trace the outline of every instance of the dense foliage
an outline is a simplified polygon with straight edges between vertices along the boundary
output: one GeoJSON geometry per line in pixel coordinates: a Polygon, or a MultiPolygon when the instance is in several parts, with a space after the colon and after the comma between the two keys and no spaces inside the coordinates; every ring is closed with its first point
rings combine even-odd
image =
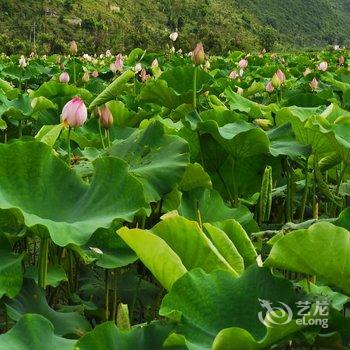
{"type": "Polygon", "coordinates": [[[238,50],[226,57],[216,56],[205,57],[199,44],[191,58],[170,52],[152,53],[135,48],[127,57],[106,55],[98,59],[88,56],[2,57],[0,61],[0,336],[0,350],[83,349],[160,349],[164,346],[179,349],[295,349],[299,348],[350,349],[350,321],[347,310],[350,288],[350,212],[347,207],[350,194],[350,102],[349,53],[341,51],[294,55],[259,54],[249,56],[238,50]]]}
{"type": "Polygon", "coordinates": [[[302,0],[271,0],[267,1],[255,0],[169,0],[145,1],[121,0],[117,1],[103,0],[25,0],[0,0],[0,51],[8,54],[20,52],[30,53],[35,47],[40,54],[61,53],[65,51],[64,41],[77,40],[82,44],[82,51],[90,53],[100,53],[111,47],[120,51],[128,51],[135,47],[141,47],[153,50],[162,48],[169,43],[168,35],[177,28],[180,33],[178,47],[189,51],[199,39],[205,43],[207,50],[219,54],[233,49],[246,50],[257,50],[263,47],[269,50],[273,48],[294,49],[304,48],[313,49],[335,44],[344,45],[350,44],[348,37],[344,33],[350,32],[349,5],[348,0],[311,0],[306,2],[302,0]]]}

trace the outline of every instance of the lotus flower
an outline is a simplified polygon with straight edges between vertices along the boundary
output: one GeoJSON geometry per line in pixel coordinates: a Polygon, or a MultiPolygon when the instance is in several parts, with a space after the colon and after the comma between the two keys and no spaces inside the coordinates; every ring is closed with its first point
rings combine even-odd
{"type": "Polygon", "coordinates": [[[243,95],[244,91],[241,87],[239,87],[237,88],[237,92],[239,95],[243,95]]]}
{"type": "Polygon", "coordinates": [[[27,65],[26,59],[24,55],[21,55],[20,59],[19,60],[19,65],[21,68],[25,68],[27,65]]]}
{"type": "Polygon", "coordinates": [[[151,66],[153,68],[157,68],[159,65],[159,63],[157,59],[156,58],[152,61],[151,66]]]}
{"type": "Polygon", "coordinates": [[[230,72],[229,77],[231,80],[234,80],[238,78],[239,76],[238,72],[234,70],[230,72]]]}
{"type": "Polygon", "coordinates": [[[106,128],[110,128],[113,124],[113,116],[109,108],[105,105],[100,109],[98,109],[98,113],[100,122],[103,127],[106,128]]]}
{"type": "Polygon", "coordinates": [[[198,43],[195,48],[193,52],[192,59],[196,66],[203,64],[205,61],[205,55],[203,45],[202,43],[198,43]]]}
{"type": "Polygon", "coordinates": [[[122,54],[119,53],[116,57],[115,63],[114,63],[117,70],[121,72],[123,69],[124,65],[123,61],[122,54]]]}
{"type": "Polygon", "coordinates": [[[177,40],[178,36],[178,32],[176,31],[174,32],[172,32],[169,36],[170,39],[174,42],[177,40]]]}
{"type": "Polygon", "coordinates": [[[318,70],[323,71],[323,72],[327,71],[328,67],[328,62],[326,61],[322,61],[318,66],[318,70]]]}
{"type": "Polygon", "coordinates": [[[142,67],[141,63],[137,63],[134,67],[135,74],[136,73],[137,73],[141,72],[142,68],[142,67]]]}
{"type": "Polygon", "coordinates": [[[312,73],[311,69],[310,68],[306,68],[306,69],[303,74],[304,76],[305,77],[311,73],[312,73]]]}
{"type": "Polygon", "coordinates": [[[313,91],[317,89],[319,84],[316,78],[312,78],[314,79],[310,82],[310,86],[313,91]]]}
{"type": "Polygon", "coordinates": [[[91,77],[97,78],[99,75],[98,71],[94,70],[91,75],[93,76],[91,77]]]}
{"type": "Polygon", "coordinates": [[[68,73],[66,72],[62,72],[59,77],[59,81],[62,83],[67,83],[65,84],[69,83],[70,79],[70,77],[68,73]]]}
{"type": "Polygon", "coordinates": [[[74,40],[70,42],[70,51],[72,55],[76,55],[78,51],[77,43],[74,40]]]}
{"type": "Polygon", "coordinates": [[[245,59],[243,59],[239,61],[238,66],[240,69],[244,69],[248,67],[248,61],[245,59]]]}
{"type": "Polygon", "coordinates": [[[71,127],[80,127],[84,124],[87,119],[87,109],[85,105],[83,100],[79,97],[75,97],[66,104],[63,108],[62,112],[61,119],[64,124],[65,125],[71,127]]]}
{"type": "Polygon", "coordinates": [[[345,59],[344,56],[340,56],[338,59],[339,64],[342,65],[345,63],[345,59]]]}
{"type": "Polygon", "coordinates": [[[277,76],[281,82],[281,84],[284,84],[286,79],[285,75],[282,70],[278,69],[276,73],[277,76]]]}
{"type": "Polygon", "coordinates": [[[115,63],[111,63],[110,65],[110,69],[114,74],[118,71],[117,70],[115,63]]]}
{"type": "Polygon", "coordinates": [[[90,79],[90,77],[89,72],[86,71],[83,76],[82,79],[82,80],[84,83],[88,83],[90,79]]]}
{"type": "Polygon", "coordinates": [[[145,69],[142,69],[139,75],[141,79],[142,83],[143,82],[147,81],[150,77],[150,76],[145,69]]]}
{"type": "Polygon", "coordinates": [[[265,89],[266,89],[267,92],[272,93],[274,91],[274,87],[272,81],[269,81],[266,85],[265,89]]]}
{"type": "Polygon", "coordinates": [[[278,88],[282,85],[284,84],[286,78],[284,74],[279,68],[274,75],[271,81],[272,84],[274,88],[278,88]]]}

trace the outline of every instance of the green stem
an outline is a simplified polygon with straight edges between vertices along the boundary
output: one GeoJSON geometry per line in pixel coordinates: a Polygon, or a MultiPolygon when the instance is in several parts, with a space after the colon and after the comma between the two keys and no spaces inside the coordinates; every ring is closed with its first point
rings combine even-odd
{"type": "Polygon", "coordinates": [[[70,165],[71,161],[71,147],[70,143],[71,135],[71,128],[69,125],[68,130],[68,134],[67,141],[68,145],[67,143],[68,149],[68,165],[70,165]]]}
{"type": "Polygon", "coordinates": [[[20,119],[18,126],[18,138],[20,139],[22,137],[23,125],[21,120],[20,119]]]}
{"type": "Polygon", "coordinates": [[[73,79],[75,86],[76,84],[76,58],[77,57],[73,56],[73,79]]]}
{"type": "MultiPolygon", "coordinates": [[[[335,191],[335,195],[336,197],[339,193],[340,187],[346,171],[348,165],[341,163],[341,169],[340,173],[338,177],[337,183],[335,191]]],[[[337,213],[337,205],[334,203],[332,207],[332,216],[335,217],[336,217],[337,213]]]]}
{"type": "Polygon", "coordinates": [[[113,273],[114,275],[114,281],[113,298],[113,303],[112,316],[112,320],[115,321],[116,319],[117,307],[118,293],[118,269],[114,269],[113,273]]]}
{"type": "Polygon", "coordinates": [[[308,198],[308,194],[309,188],[308,190],[309,185],[308,166],[309,158],[306,158],[306,162],[304,171],[305,173],[305,185],[303,194],[302,199],[300,213],[300,222],[303,222],[305,213],[307,198],[308,198]]]}
{"type": "Polygon", "coordinates": [[[49,238],[42,238],[40,244],[40,248],[38,262],[38,286],[44,289],[46,288],[47,273],[48,265],[48,260],[49,242],[49,238]]]}
{"type": "Polygon", "coordinates": [[[193,82],[193,108],[196,109],[197,109],[197,79],[198,67],[196,66],[194,67],[193,82]]]}
{"type": "Polygon", "coordinates": [[[105,146],[105,145],[103,136],[101,123],[99,120],[99,132],[100,136],[103,149],[107,148],[105,146]]]}
{"type": "Polygon", "coordinates": [[[317,181],[316,174],[317,158],[316,154],[314,154],[314,160],[313,169],[314,167],[313,176],[313,190],[312,199],[312,203],[313,219],[318,219],[318,207],[316,193],[316,187],[317,181]]]}
{"type": "Polygon", "coordinates": [[[109,285],[108,280],[109,276],[108,269],[105,269],[105,320],[108,321],[109,317],[109,285]]]}

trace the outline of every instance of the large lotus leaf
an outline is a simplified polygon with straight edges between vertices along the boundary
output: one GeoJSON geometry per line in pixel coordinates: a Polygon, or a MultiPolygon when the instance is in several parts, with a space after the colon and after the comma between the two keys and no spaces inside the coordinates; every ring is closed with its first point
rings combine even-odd
{"type": "Polygon", "coordinates": [[[130,166],[130,172],[136,176],[143,184],[146,196],[149,201],[157,201],[165,194],[169,193],[181,179],[189,162],[189,151],[187,143],[180,137],[166,134],[163,125],[159,122],[154,122],[145,129],[136,131],[129,137],[125,140],[121,140],[114,143],[112,147],[108,150],[108,154],[124,159],[130,166]]]}
{"type": "Polygon", "coordinates": [[[65,84],[53,80],[43,83],[32,95],[33,99],[34,98],[42,96],[50,100],[54,103],[58,105],[59,110],[63,108],[64,105],[67,101],[75,96],[79,96],[83,99],[85,103],[89,103],[91,101],[92,97],[91,93],[87,90],[80,88],[78,88],[73,85],[65,84]]]}
{"type": "Polygon", "coordinates": [[[46,227],[53,241],[62,247],[70,243],[80,245],[86,243],[95,230],[101,227],[108,227],[114,219],[132,220],[134,214],[143,208],[147,207],[144,197],[141,183],[128,173],[127,164],[122,160],[112,157],[99,158],[94,162],[95,174],[90,185],[84,182],[61,160],[54,156],[51,148],[40,142],[19,142],[0,146],[0,181],[2,185],[0,189],[0,209],[17,209],[18,215],[22,215],[27,227],[46,227]]]}
{"type": "Polygon", "coordinates": [[[229,263],[228,263],[215,246],[207,237],[196,222],[188,220],[179,216],[174,216],[166,219],[159,223],[150,230],[130,229],[124,228],[117,231],[129,246],[134,250],[141,260],[150,270],[165,288],[170,289],[175,280],[188,270],[199,267],[208,272],[220,269],[229,271],[235,276],[239,275],[229,263]],[[172,263],[177,269],[169,276],[165,275],[166,270],[172,263]],[[158,251],[165,246],[164,252],[158,251]]]}
{"type": "Polygon", "coordinates": [[[345,123],[340,123],[334,124],[331,128],[332,132],[327,133],[328,138],[334,149],[343,162],[345,162],[347,165],[350,164],[350,144],[349,140],[350,134],[350,118],[347,117],[343,122],[345,123]]]}
{"type": "Polygon", "coordinates": [[[286,107],[277,112],[276,119],[276,124],[281,125],[287,123],[291,123],[296,139],[300,142],[305,145],[311,145],[313,150],[319,153],[324,153],[332,150],[331,149],[327,136],[323,134],[317,126],[313,125],[313,119],[312,119],[315,115],[319,115],[322,111],[322,107],[314,108],[306,108],[300,107],[293,106],[289,107],[286,107]]]}
{"type": "Polygon", "coordinates": [[[283,269],[317,276],[326,282],[336,286],[347,292],[350,292],[350,267],[349,263],[350,255],[350,235],[349,231],[345,229],[326,222],[320,222],[307,229],[298,230],[290,233],[277,241],[273,247],[268,258],[265,262],[265,266],[272,267],[277,267],[283,269]]]}
{"type": "Polygon", "coordinates": [[[12,100],[7,100],[5,96],[0,96],[0,116],[4,115],[9,116],[17,120],[21,120],[30,117],[33,112],[31,105],[31,100],[29,96],[25,94],[20,94],[16,99],[12,100]]]}
{"type": "Polygon", "coordinates": [[[271,142],[270,149],[270,153],[275,157],[282,155],[287,156],[293,159],[299,157],[304,156],[308,156],[311,152],[311,147],[308,145],[304,145],[300,143],[296,140],[290,123],[287,123],[271,130],[267,134],[271,142]]]}
{"type": "Polygon", "coordinates": [[[211,223],[231,219],[235,219],[244,227],[249,231],[248,227],[255,227],[252,225],[253,215],[248,208],[241,206],[235,208],[231,208],[226,205],[218,192],[214,190],[199,188],[186,192],[184,192],[181,198],[181,202],[178,210],[181,215],[191,220],[197,220],[199,215],[200,215],[202,222],[206,223],[207,222],[211,223]]]}
{"type": "Polygon", "coordinates": [[[174,89],[178,94],[183,94],[189,91],[193,91],[193,83],[194,69],[197,69],[197,86],[196,84],[197,91],[201,91],[204,85],[208,85],[212,83],[213,79],[211,75],[200,69],[196,68],[192,65],[184,65],[169,69],[163,73],[160,77],[161,80],[165,80],[170,88],[174,89]]]}
{"type": "Polygon", "coordinates": [[[22,284],[23,277],[22,270],[22,259],[24,258],[24,254],[19,255],[12,252],[12,248],[7,239],[6,236],[0,233],[0,299],[5,295],[11,298],[17,295],[20,291],[22,284]]]}
{"type": "MultiPolygon", "coordinates": [[[[289,305],[293,305],[295,298],[292,283],[285,279],[273,276],[269,269],[252,266],[245,271],[240,277],[236,278],[226,271],[218,271],[208,274],[200,269],[196,269],[187,273],[176,282],[170,292],[163,300],[160,311],[160,315],[176,319],[181,322],[175,332],[186,337],[185,343],[189,349],[211,349],[214,339],[221,330],[233,327],[239,327],[251,333],[254,338],[261,339],[266,335],[266,328],[259,320],[258,313],[264,311],[258,300],[268,300],[273,304],[283,302],[289,305]]],[[[173,334],[167,341],[172,344],[184,344],[184,339],[173,334]]]]}
{"type": "Polygon", "coordinates": [[[167,85],[166,81],[162,80],[152,80],[145,84],[142,88],[139,97],[140,101],[148,103],[152,103],[169,108],[170,109],[175,109],[179,106],[185,103],[191,103],[191,96],[181,96],[177,94],[174,90],[167,85]]]}
{"type": "Polygon", "coordinates": [[[125,89],[127,84],[135,75],[134,71],[129,70],[125,71],[122,75],[117,78],[103,91],[93,100],[89,106],[89,109],[92,110],[96,107],[97,107],[117,98],[125,89]]]}
{"type": "Polygon", "coordinates": [[[236,159],[245,158],[269,152],[270,142],[265,132],[261,129],[256,127],[252,124],[239,119],[238,121],[219,127],[215,121],[207,121],[199,124],[199,129],[212,135],[216,141],[220,143],[225,150],[236,159]]]}
{"type": "Polygon", "coordinates": [[[23,315],[28,313],[41,315],[48,319],[53,325],[55,334],[64,336],[65,335],[71,335],[80,336],[91,329],[89,322],[81,315],[76,312],[68,313],[57,312],[50,307],[47,302],[45,296],[44,291],[37,286],[33,280],[25,279],[20,294],[13,299],[7,299],[5,302],[8,314],[12,319],[18,321],[23,315]]]}
{"type": "Polygon", "coordinates": [[[136,326],[130,331],[121,330],[112,322],[107,322],[98,326],[92,331],[88,333],[77,342],[75,349],[80,350],[104,350],[108,349],[123,350],[158,350],[163,349],[163,343],[171,330],[173,329],[173,326],[164,323],[154,322],[144,326],[136,326]]]}
{"type": "Polygon", "coordinates": [[[179,189],[182,191],[187,191],[200,187],[208,188],[212,188],[211,178],[210,178],[209,174],[205,172],[205,171],[201,165],[197,163],[193,164],[188,164],[185,171],[184,175],[180,183],[179,184],[179,189]]]}
{"type": "Polygon", "coordinates": [[[54,329],[52,323],[40,315],[32,314],[26,314],[21,318],[11,330],[4,334],[0,335],[0,350],[45,350],[50,349],[73,350],[76,340],[62,338],[54,334],[54,329]]]}

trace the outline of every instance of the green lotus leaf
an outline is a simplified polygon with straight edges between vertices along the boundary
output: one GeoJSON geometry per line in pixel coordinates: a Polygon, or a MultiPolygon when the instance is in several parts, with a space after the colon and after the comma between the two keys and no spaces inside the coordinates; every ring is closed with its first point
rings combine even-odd
{"type": "Polygon", "coordinates": [[[76,337],[80,336],[91,329],[89,322],[81,315],[76,312],[66,313],[56,311],[51,308],[46,300],[44,291],[37,286],[33,280],[25,279],[20,294],[14,298],[5,300],[6,307],[9,317],[16,321],[20,320],[23,315],[28,314],[37,314],[42,316],[49,320],[54,327],[55,334],[63,336],[66,335],[73,335],[76,337]]]}
{"type": "Polygon", "coordinates": [[[0,181],[2,185],[0,189],[0,209],[6,209],[17,210],[17,215],[22,218],[27,226],[41,229],[45,227],[55,243],[61,246],[65,246],[71,243],[78,245],[86,243],[94,232],[101,227],[108,227],[115,219],[126,220],[132,220],[135,213],[147,208],[141,183],[128,173],[127,164],[122,160],[112,157],[99,158],[94,162],[95,174],[90,185],[84,182],[61,160],[54,156],[51,148],[40,142],[18,142],[12,144],[0,145],[0,181]]]}
{"type": "Polygon", "coordinates": [[[131,136],[124,140],[116,141],[108,151],[107,154],[123,159],[129,164],[131,173],[140,180],[143,185],[146,197],[150,201],[157,201],[164,195],[170,192],[181,179],[189,162],[188,145],[183,139],[177,136],[166,134],[164,126],[159,122],[154,122],[145,129],[135,131],[131,136]]]}
{"type": "Polygon", "coordinates": [[[96,327],[95,329],[84,336],[76,343],[75,349],[80,350],[104,350],[108,349],[129,350],[158,350],[163,349],[163,343],[169,333],[173,328],[173,326],[164,323],[156,322],[151,323],[144,326],[136,326],[130,331],[125,331],[120,329],[112,322],[106,322],[96,327]]]}
{"type": "Polygon", "coordinates": [[[76,340],[62,338],[54,334],[54,329],[52,323],[48,320],[41,316],[36,314],[27,314],[22,317],[19,320],[13,328],[4,334],[0,335],[0,350],[45,350],[50,349],[73,350],[76,340]]]}
{"type": "Polygon", "coordinates": [[[235,278],[227,271],[216,271],[208,274],[200,269],[195,269],[187,273],[174,284],[171,291],[164,297],[159,315],[175,319],[179,324],[175,332],[183,338],[171,334],[165,344],[185,344],[190,349],[211,349],[216,336],[224,329],[234,327],[241,328],[257,339],[265,338],[267,330],[264,324],[259,321],[258,313],[265,311],[258,300],[268,300],[273,304],[281,302],[292,306],[295,300],[292,283],[285,279],[273,276],[269,269],[251,266],[239,278],[235,278]]]}
{"type": "Polygon", "coordinates": [[[307,229],[303,229],[292,232],[277,241],[273,246],[269,256],[263,265],[270,267],[277,267],[283,269],[317,276],[329,284],[334,285],[349,293],[350,291],[350,267],[349,263],[350,249],[350,235],[349,231],[345,229],[326,222],[320,222],[307,229]]]}

